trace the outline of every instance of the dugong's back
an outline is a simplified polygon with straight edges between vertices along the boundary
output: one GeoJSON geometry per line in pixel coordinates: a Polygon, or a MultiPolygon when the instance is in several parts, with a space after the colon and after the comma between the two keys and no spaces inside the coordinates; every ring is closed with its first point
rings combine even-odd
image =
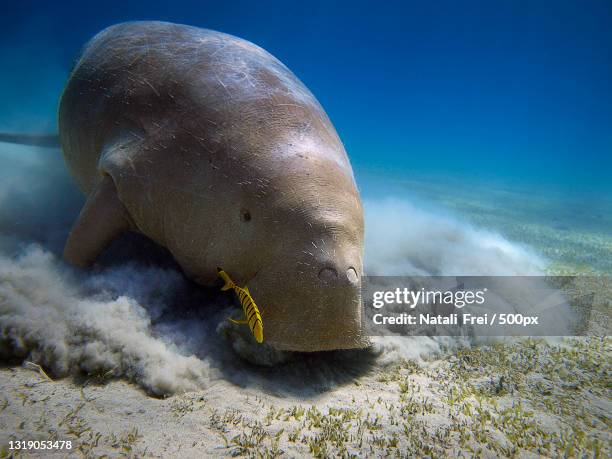
{"type": "MultiPolygon", "coordinates": [[[[140,134],[156,133],[156,139],[168,138],[168,133],[184,136],[209,154],[232,150],[236,151],[246,143],[253,150],[265,143],[271,145],[293,125],[306,136],[315,129],[324,142],[340,143],[336,133],[325,113],[309,90],[276,58],[250,42],[222,33],[183,25],[159,22],[133,22],[112,26],[96,35],[85,47],[74,68],[61,100],[59,118],[61,142],[66,159],[78,183],[85,192],[90,190],[97,177],[97,157],[114,136],[122,136],[129,132],[137,140],[140,134]],[[240,121],[241,130],[233,129],[232,123],[240,121]]],[[[334,151],[337,161],[349,164],[341,147],[334,151]]],[[[170,155],[181,155],[176,150],[170,155]]]]}

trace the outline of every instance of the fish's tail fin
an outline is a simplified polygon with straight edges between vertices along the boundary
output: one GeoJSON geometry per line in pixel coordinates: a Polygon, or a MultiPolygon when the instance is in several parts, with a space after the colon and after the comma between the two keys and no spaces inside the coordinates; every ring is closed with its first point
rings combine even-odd
{"type": "Polygon", "coordinates": [[[60,148],[60,142],[59,135],[55,134],[34,134],[12,133],[0,133],[0,142],[34,146],[52,148],[60,148]]]}
{"type": "Polygon", "coordinates": [[[235,285],[226,272],[221,269],[221,268],[217,267],[217,271],[220,277],[224,280],[225,284],[220,290],[224,291],[228,290],[234,287],[235,285]]]}

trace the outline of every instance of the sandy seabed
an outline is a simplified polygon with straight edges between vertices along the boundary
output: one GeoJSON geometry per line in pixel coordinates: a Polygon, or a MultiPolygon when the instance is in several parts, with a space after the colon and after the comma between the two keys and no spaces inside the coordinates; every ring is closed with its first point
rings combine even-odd
{"type": "MultiPolygon", "coordinates": [[[[0,370],[1,441],[5,446],[9,439],[72,439],[72,456],[193,457],[243,456],[255,457],[347,457],[494,456],[610,457],[610,339],[583,338],[552,345],[539,340],[462,349],[425,361],[401,361],[375,369],[342,384],[328,383],[327,387],[308,386],[292,391],[275,384],[242,387],[221,378],[207,388],[165,398],[153,398],[125,380],[100,378],[49,380],[35,367],[13,367],[0,370]]],[[[28,451],[24,456],[50,455],[28,451]]],[[[56,457],[64,457],[68,452],[53,452],[56,457]]],[[[4,447],[3,456],[12,453],[4,447]]]]}

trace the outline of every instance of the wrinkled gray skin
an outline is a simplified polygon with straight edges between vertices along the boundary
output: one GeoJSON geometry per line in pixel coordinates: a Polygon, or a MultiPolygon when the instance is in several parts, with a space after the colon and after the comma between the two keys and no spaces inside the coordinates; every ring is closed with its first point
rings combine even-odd
{"type": "Polygon", "coordinates": [[[220,266],[230,274],[238,285],[247,285],[263,315],[265,342],[280,350],[313,351],[362,347],[367,343],[360,331],[361,311],[360,287],[363,253],[363,211],[350,164],[335,129],[314,96],[281,62],[254,44],[226,34],[187,26],[157,22],[133,22],[113,26],[96,35],[87,45],[74,68],[61,99],[59,122],[61,143],[67,165],[88,200],[68,240],[64,256],[74,264],[88,266],[113,239],[123,231],[138,231],[169,250],[188,276],[207,286],[218,282],[216,267],[220,266]]]}

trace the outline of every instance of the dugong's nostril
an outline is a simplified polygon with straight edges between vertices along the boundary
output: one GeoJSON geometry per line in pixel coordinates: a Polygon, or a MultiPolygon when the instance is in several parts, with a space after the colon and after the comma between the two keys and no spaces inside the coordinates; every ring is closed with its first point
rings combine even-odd
{"type": "Polygon", "coordinates": [[[328,282],[336,280],[338,276],[337,272],[335,269],[328,267],[321,269],[319,273],[319,278],[324,281],[328,282]]]}
{"type": "Polygon", "coordinates": [[[346,274],[349,281],[350,282],[353,284],[354,284],[358,283],[359,279],[359,277],[356,271],[353,267],[349,267],[347,270],[346,274]]]}

